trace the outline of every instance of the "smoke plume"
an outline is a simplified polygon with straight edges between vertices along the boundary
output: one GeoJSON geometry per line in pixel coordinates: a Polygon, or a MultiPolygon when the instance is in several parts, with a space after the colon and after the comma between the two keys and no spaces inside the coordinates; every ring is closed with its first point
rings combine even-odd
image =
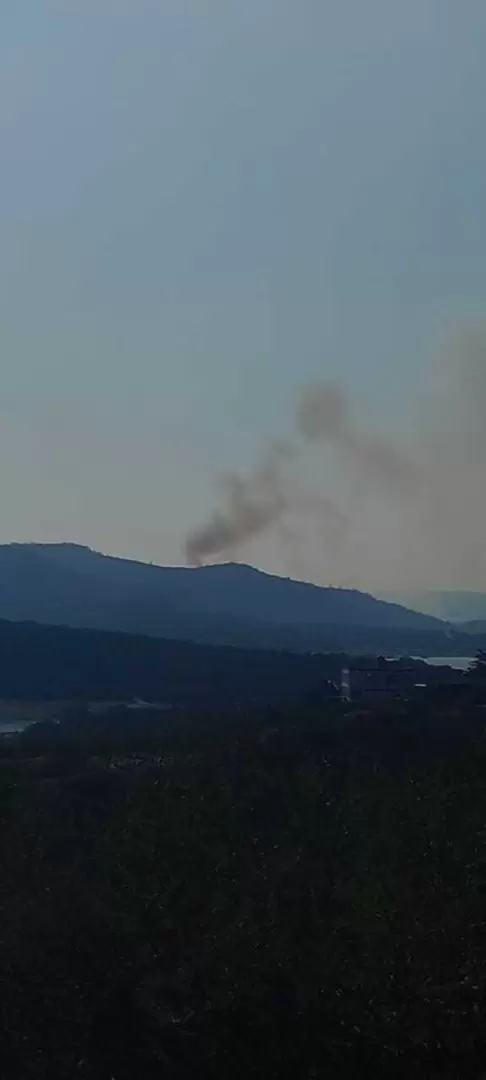
{"type": "Polygon", "coordinates": [[[312,442],[334,442],[351,460],[353,467],[366,474],[379,485],[391,490],[406,493],[414,490],[419,483],[419,471],[411,459],[388,439],[360,429],[352,418],[350,404],[343,390],[334,383],[320,383],[306,388],[302,394],[296,410],[297,426],[302,437],[312,442]]]}
{"type": "Polygon", "coordinates": [[[224,474],[221,479],[224,497],[221,509],[215,511],[206,524],[189,535],[186,542],[186,555],[189,562],[199,564],[215,556],[229,552],[261,533],[280,520],[287,508],[288,500],[285,488],[285,467],[294,450],[289,443],[277,442],[264,450],[254,470],[245,476],[233,472],[224,474]]]}
{"type": "Polygon", "coordinates": [[[339,384],[324,382],[305,387],[297,400],[293,420],[294,435],[283,443],[264,447],[254,469],[247,474],[231,474],[223,478],[221,506],[185,543],[189,562],[203,562],[238,552],[243,545],[258,538],[258,553],[269,543],[272,563],[284,562],[279,569],[333,584],[351,583],[376,590],[404,588],[486,588],[486,501],[483,494],[486,471],[486,334],[469,332],[456,337],[424,375],[415,412],[409,418],[409,438],[392,438],[361,420],[354,400],[339,384]],[[309,454],[315,464],[313,486],[309,491],[303,479],[308,475],[309,454]]]}

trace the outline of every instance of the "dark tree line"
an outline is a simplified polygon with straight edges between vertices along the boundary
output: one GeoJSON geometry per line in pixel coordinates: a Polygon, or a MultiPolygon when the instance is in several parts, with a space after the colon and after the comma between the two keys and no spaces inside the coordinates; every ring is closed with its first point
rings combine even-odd
{"type": "Polygon", "coordinates": [[[79,713],[65,722],[69,736],[53,746],[46,731],[27,732],[0,762],[0,952],[1,992],[0,1053],[3,1077],[54,1080],[78,1075],[88,1080],[174,1077],[178,1080],[317,1077],[480,1077],[485,1055],[486,885],[486,766],[483,710],[428,702],[418,710],[402,707],[381,715],[336,707],[181,718],[170,730],[144,727],[119,714],[117,728],[79,713]]]}

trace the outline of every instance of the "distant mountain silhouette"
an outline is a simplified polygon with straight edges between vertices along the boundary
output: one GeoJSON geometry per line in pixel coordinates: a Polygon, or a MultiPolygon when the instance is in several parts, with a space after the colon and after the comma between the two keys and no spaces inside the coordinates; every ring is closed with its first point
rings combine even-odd
{"type": "MultiPolygon", "coordinates": [[[[75,544],[33,544],[0,545],[0,618],[78,627],[121,631],[205,642],[304,648],[328,648],[336,634],[340,645],[347,646],[346,634],[356,627],[375,631],[446,632],[447,628],[440,620],[353,590],[322,587],[269,575],[249,566],[231,563],[197,568],[165,567],[107,556],[75,544]]],[[[358,648],[366,644],[366,640],[358,640],[358,648]]]]}
{"type": "Polygon", "coordinates": [[[486,632],[486,619],[480,619],[478,620],[472,620],[462,624],[457,628],[470,635],[484,635],[486,632]]]}
{"type": "Polygon", "coordinates": [[[486,593],[462,590],[435,590],[412,591],[383,595],[385,600],[399,603],[418,611],[454,623],[470,624],[477,627],[481,623],[486,626],[486,593]]]}
{"type": "Polygon", "coordinates": [[[71,701],[104,700],[118,701],[147,700],[183,708],[214,709],[230,707],[302,702],[309,693],[328,696],[330,678],[339,679],[341,662],[340,656],[300,655],[280,651],[241,649],[159,639],[155,637],[95,630],[42,625],[28,622],[16,623],[0,620],[0,699],[11,699],[71,701]]]}

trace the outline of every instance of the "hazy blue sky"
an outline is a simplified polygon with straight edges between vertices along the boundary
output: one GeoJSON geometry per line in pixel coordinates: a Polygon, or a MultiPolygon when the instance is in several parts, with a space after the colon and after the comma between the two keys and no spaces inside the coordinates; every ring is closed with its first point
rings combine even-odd
{"type": "MultiPolygon", "coordinates": [[[[483,314],[486,291],[486,4],[482,0],[32,0],[3,4],[0,16],[0,113],[1,165],[0,323],[2,364],[0,445],[1,539],[73,539],[110,551],[163,561],[178,561],[185,531],[206,515],[214,500],[217,469],[249,467],[263,439],[284,432],[296,387],[310,379],[337,376],[352,384],[366,414],[386,417],[387,428],[402,427],[405,406],[418,393],[428,352],[450,324],[483,314]]],[[[268,545],[260,559],[273,564],[268,545]]]]}

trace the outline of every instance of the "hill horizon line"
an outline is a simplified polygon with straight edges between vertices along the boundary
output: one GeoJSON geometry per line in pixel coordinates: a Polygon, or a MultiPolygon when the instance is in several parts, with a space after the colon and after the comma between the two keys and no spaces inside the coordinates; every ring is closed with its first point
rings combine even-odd
{"type": "MultiPolygon", "coordinates": [[[[282,573],[248,562],[235,559],[227,559],[201,563],[171,562],[160,562],[154,559],[146,559],[136,556],[121,554],[76,541],[43,541],[31,540],[23,541],[16,540],[0,543],[0,551],[7,548],[56,550],[67,549],[86,553],[103,558],[134,565],[172,571],[192,571],[196,572],[213,571],[220,568],[231,568],[261,575],[284,582],[291,582],[301,585],[306,585],[317,589],[337,591],[347,593],[355,593],[376,599],[393,607],[404,607],[411,611],[417,611],[414,607],[402,602],[398,599],[399,591],[374,591],[371,587],[329,582],[324,583],[316,581],[310,577],[302,577],[282,573]]],[[[427,591],[439,593],[446,590],[435,588],[427,591]]],[[[468,590],[457,590],[465,595],[468,590]]],[[[448,621],[438,617],[438,621],[448,621]]],[[[474,590],[469,591],[473,596],[474,590]]]]}

